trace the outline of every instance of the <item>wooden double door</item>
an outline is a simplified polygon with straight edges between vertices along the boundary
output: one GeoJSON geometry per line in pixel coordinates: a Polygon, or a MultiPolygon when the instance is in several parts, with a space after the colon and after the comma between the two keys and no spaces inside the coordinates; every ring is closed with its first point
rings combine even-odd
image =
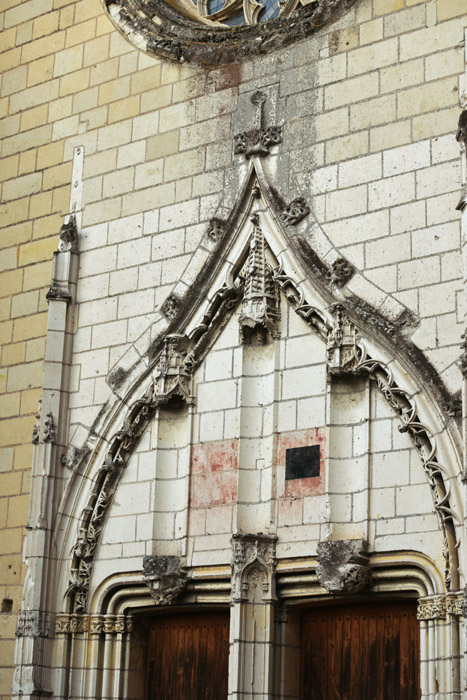
{"type": "Polygon", "coordinates": [[[149,630],[146,672],[146,700],[226,700],[228,692],[229,618],[228,611],[217,612],[173,614],[154,618],[149,625],[149,630]]]}
{"type": "Polygon", "coordinates": [[[420,657],[419,627],[416,617],[416,603],[397,603],[349,605],[310,609],[302,613],[301,632],[301,700],[418,700],[420,695],[419,671],[420,657]]]}

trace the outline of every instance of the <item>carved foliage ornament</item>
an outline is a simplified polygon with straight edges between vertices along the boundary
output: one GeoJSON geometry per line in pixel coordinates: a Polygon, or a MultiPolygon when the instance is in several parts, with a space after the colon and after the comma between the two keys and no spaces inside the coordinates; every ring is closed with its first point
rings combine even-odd
{"type": "Polygon", "coordinates": [[[45,613],[38,610],[22,610],[18,616],[17,627],[15,633],[17,637],[48,637],[50,630],[50,621],[51,617],[49,613],[45,613]]]}
{"type": "Polygon", "coordinates": [[[181,564],[180,558],[175,556],[145,556],[143,560],[143,575],[152,597],[157,606],[163,606],[170,605],[179,596],[186,586],[188,582],[187,571],[181,564]]]}
{"type": "Polygon", "coordinates": [[[109,634],[128,633],[133,630],[133,618],[123,615],[106,614],[100,615],[76,614],[57,614],[55,624],[55,632],[58,634],[68,634],[81,633],[96,634],[105,633],[109,634]]]}
{"type": "Polygon", "coordinates": [[[464,604],[465,602],[463,593],[449,594],[445,595],[436,595],[418,599],[417,616],[417,620],[424,620],[445,619],[449,614],[457,617],[464,616],[464,604]]]}
{"type": "Polygon", "coordinates": [[[264,105],[266,101],[266,95],[261,91],[256,91],[251,97],[251,102],[256,108],[256,112],[254,120],[254,128],[234,135],[234,154],[243,154],[248,159],[253,156],[263,157],[268,155],[270,147],[282,143],[282,127],[278,125],[266,127],[264,120],[264,105]]]}

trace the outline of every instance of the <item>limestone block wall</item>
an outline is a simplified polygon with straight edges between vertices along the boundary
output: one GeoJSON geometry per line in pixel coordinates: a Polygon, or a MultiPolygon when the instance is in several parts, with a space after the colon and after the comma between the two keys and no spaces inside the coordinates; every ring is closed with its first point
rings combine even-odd
{"type": "MultiPolygon", "coordinates": [[[[232,135],[252,125],[251,92],[260,88],[267,92],[266,116],[269,124],[283,122],[283,142],[271,158],[270,172],[285,200],[304,195],[312,209],[308,231],[309,241],[324,261],[334,247],[364,274],[352,290],[370,304],[389,314],[397,300],[414,314],[408,326],[412,338],[433,364],[450,390],[458,391],[461,377],[457,364],[464,315],[459,213],[455,210],[461,183],[459,147],[454,138],[462,97],[467,16],[464,0],[361,0],[340,19],[311,38],[279,52],[218,69],[172,64],[145,56],[129,45],[114,29],[98,0],[3,0],[0,13],[0,127],[1,145],[0,264],[1,412],[0,447],[0,601],[0,698],[10,697],[14,635],[24,573],[20,550],[27,518],[31,454],[30,438],[41,391],[47,308],[45,296],[50,280],[52,252],[57,248],[58,231],[69,206],[73,148],[84,145],[83,215],[79,278],[70,387],[69,441],[80,445],[112,391],[105,379],[125,352],[145,354],[146,348],[136,343],[186,268],[220,202],[234,199],[242,167],[232,148],[232,135]]],[[[376,536],[384,534],[385,522],[398,517],[401,535],[435,526],[428,516],[413,512],[411,496],[421,477],[416,468],[386,484],[398,466],[387,469],[388,456],[383,448],[368,457],[382,485],[376,536]]],[[[323,411],[318,393],[292,402],[279,418],[283,432],[302,431],[312,424],[307,417],[323,411]]],[[[373,426],[393,419],[372,395],[373,426]]],[[[285,351],[290,368],[301,346],[291,338],[285,351]]],[[[212,441],[230,440],[212,419],[209,426],[212,441]]],[[[394,431],[392,449],[408,450],[408,444],[394,431]]],[[[342,514],[351,507],[348,494],[336,495],[342,514]]],[[[284,513],[279,517],[299,520],[305,515],[284,513]]],[[[138,514],[134,525],[143,527],[144,514],[138,514]]],[[[177,447],[183,462],[183,444],[177,447]]]]}

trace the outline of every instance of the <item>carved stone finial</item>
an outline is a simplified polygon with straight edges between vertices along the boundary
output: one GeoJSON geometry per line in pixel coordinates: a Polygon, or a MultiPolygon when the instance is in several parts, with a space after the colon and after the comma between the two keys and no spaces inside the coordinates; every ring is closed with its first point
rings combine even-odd
{"type": "Polygon", "coordinates": [[[261,157],[269,155],[269,150],[271,146],[282,142],[282,128],[280,125],[265,127],[264,122],[264,105],[266,101],[266,95],[261,91],[256,91],[251,97],[252,104],[256,106],[256,111],[254,119],[254,128],[234,135],[234,153],[239,154],[244,154],[247,159],[253,156],[259,156],[261,157]]]}
{"type": "Polygon", "coordinates": [[[356,365],[358,361],[357,350],[357,332],[355,327],[347,315],[343,306],[339,304],[335,304],[331,309],[335,320],[334,324],[328,333],[327,344],[327,366],[329,374],[339,376],[353,369],[356,365]]]}
{"type": "Polygon", "coordinates": [[[260,533],[258,534],[234,534],[232,538],[233,557],[232,568],[232,602],[257,600],[272,601],[276,600],[275,583],[275,570],[276,562],[275,551],[277,536],[260,533]]]}
{"type": "Polygon", "coordinates": [[[166,336],[164,340],[163,348],[158,358],[154,373],[154,401],[157,406],[166,403],[172,398],[177,397],[190,404],[194,401],[191,391],[191,385],[193,370],[189,353],[189,342],[186,336],[174,334],[166,336]]]}
{"type": "Polygon", "coordinates": [[[47,415],[44,425],[44,429],[43,440],[44,442],[48,442],[55,443],[55,429],[54,425],[53,416],[50,411],[47,415]]]}
{"type": "Polygon", "coordinates": [[[263,344],[266,339],[266,331],[274,338],[278,336],[277,324],[280,314],[278,292],[273,275],[273,271],[266,259],[266,243],[259,224],[259,215],[256,213],[251,216],[251,221],[253,225],[253,232],[250,242],[250,248],[248,258],[245,267],[245,279],[242,303],[242,309],[239,319],[241,339],[242,343],[252,343],[263,344]]]}
{"type": "Polygon", "coordinates": [[[161,306],[160,310],[162,314],[169,320],[173,320],[178,313],[181,304],[180,300],[173,294],[168,296],[161,306]]]}
{"type": "Polygon", "coordinates": [[[40,399],[38,405],[38,409],[35,417],[36,419],[35,426],[34,424],[32,435],[32,443],[34,444],[38,444],[40,439],[40,429],[41,409],[42,399],[40,399]]]}
{"type": "Polygon", "coordinates": [[[362,540],[342,540],[338,541],[320,542],[317,549],[317,556],[319,563],[317,570],[317,575],[321,586],[333,594],[352,594],[360,592],[370,585],[371,579],[371,571],[369,567],[369,561],[366,542],[362,540]]]}
{"type": "Polygon", "coordinates": [[[296,225],[309,214],[310,210],[309,205],[303,197],[297,197],[284,207],[282,214],[282,220],[287,225],[296,225]]]}
{"type": "Polygon", "coordinates": [[[340,258],[335,259],[329,272],[329,279],[336,287],[341,288],[351,279],[354,274],[354,269],[350,262],[344,258],[340,257],[340,258]]]}
{"type": "Polygon", "coordinates": [[[180,557],[174,556],[145,556],[143,559],[143,574],[145,582],[156,605],[161,606],[170,605],[181,593],[188,583],[187,571],[185,567],[181,566],[181,561],[180,557]]]}

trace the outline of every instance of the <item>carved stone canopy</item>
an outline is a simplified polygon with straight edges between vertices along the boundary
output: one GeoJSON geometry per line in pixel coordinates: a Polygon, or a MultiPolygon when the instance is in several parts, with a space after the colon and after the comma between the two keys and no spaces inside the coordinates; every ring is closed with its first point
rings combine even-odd
{"type": "Polygon", "coordinates": [[[319,563],[317,570],[317,575],[321,586],[333,594],[340,595],[354,594],[362,591],[370,585],[371,579],[371,571],[369,567],[369,559],[367,553],[367,543],[363,540],[342,540],[338,541],[319,542],[317,550],[317,556],[319,563]]]}
{"type": "Polygon", "coordinates": [[[180,558],[176,556],[161,556],[145,556],[143,559],[143,574],[145,582],[149,589],[152,597],[156,605],[161,606],[171,605],[180,594],[188,583],[187,570],[181,564],[180,558]]]}

